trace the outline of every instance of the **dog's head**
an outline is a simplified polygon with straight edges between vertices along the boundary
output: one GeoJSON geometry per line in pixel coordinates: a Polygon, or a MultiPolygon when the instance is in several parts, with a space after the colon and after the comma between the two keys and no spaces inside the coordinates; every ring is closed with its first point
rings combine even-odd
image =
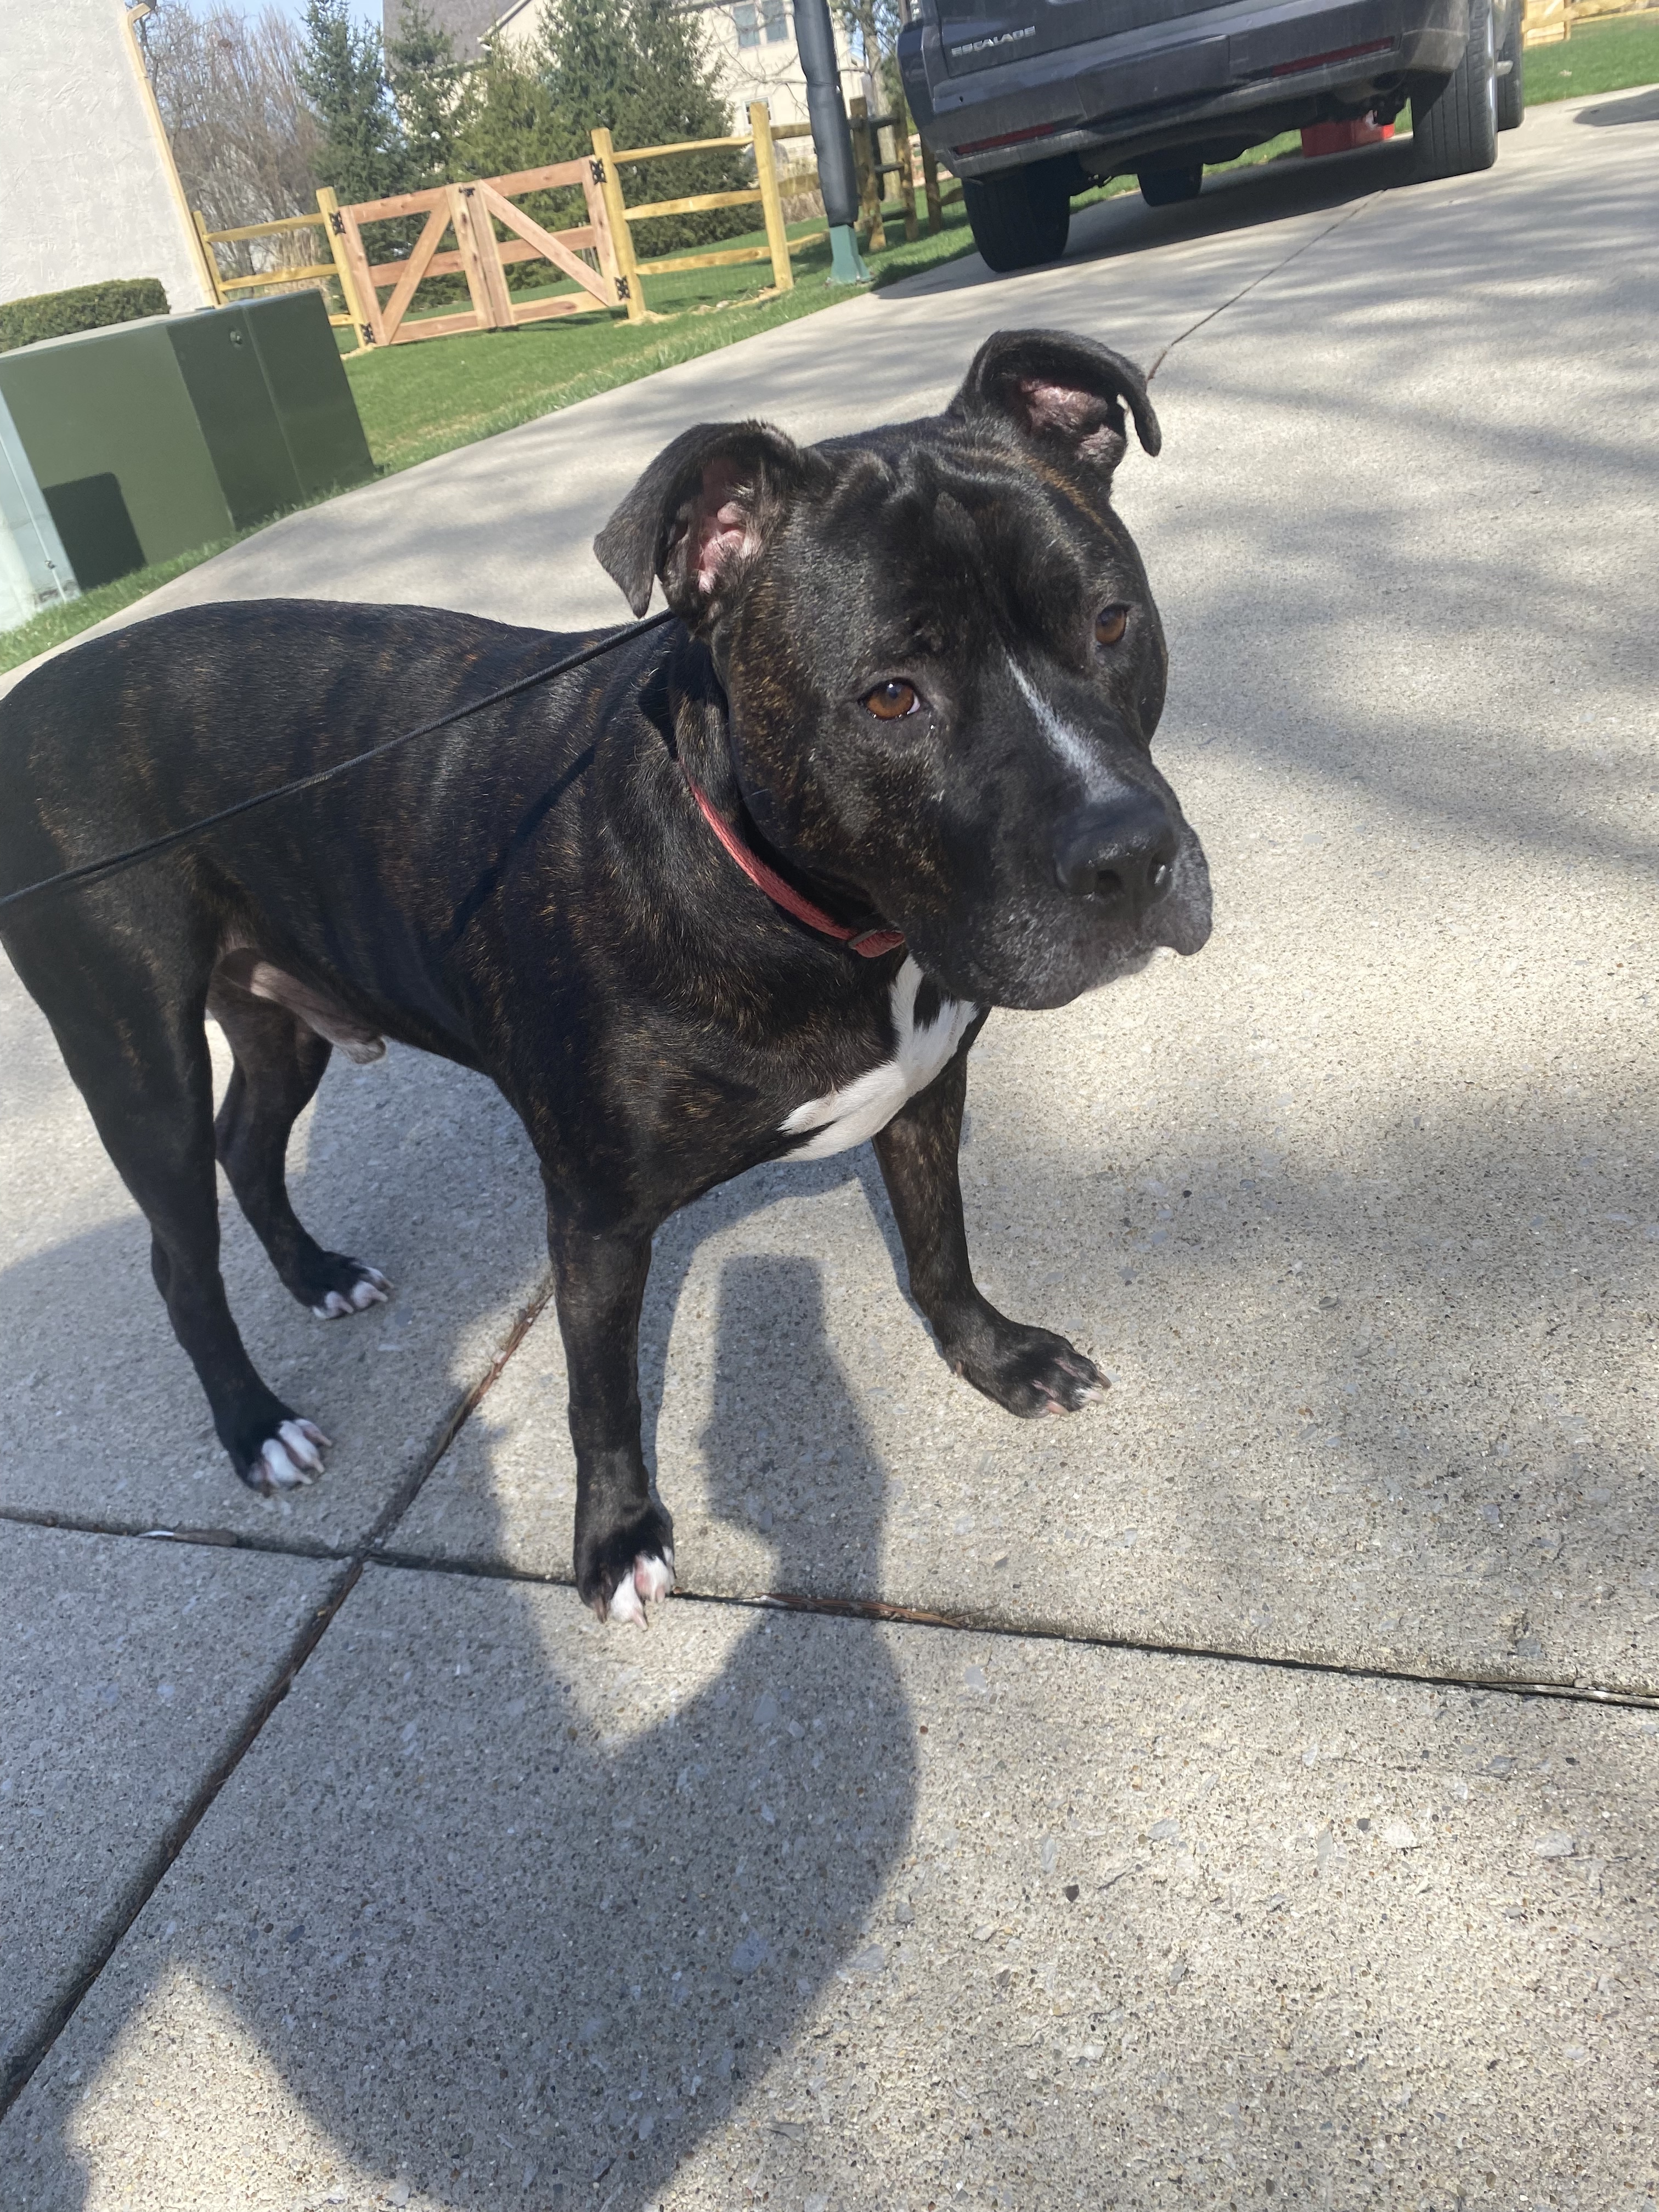
{"type": "Polygon", "coordinates": [[[641,614],[659,580],[670,606],[708,641],[729,702],[732,760],[744,800],[764,837],[815,882],[876,909],[942,988],[984,1005],[1049,1007],[1139,966],[1159,945],[1194,953],[1210,933],[1210,896],[1204,853],[1149,752],[1166,689],[1165,642],[1138,552],[1109,501],[1113,474],[1127,447],[1127,416],[1149,453],[1161,437],[1139,369],[1103,347],[1066,333],[1026,331],[989,338],[945,415],[803,449],[763,422],[705,425],[688,431],[658,457],[595,542],[598,556],[641,614]]]}

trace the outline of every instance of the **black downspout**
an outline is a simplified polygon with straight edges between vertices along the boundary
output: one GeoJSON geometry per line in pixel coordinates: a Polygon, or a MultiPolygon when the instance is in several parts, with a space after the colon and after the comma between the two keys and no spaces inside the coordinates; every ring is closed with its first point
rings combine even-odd
{"type": "Polygon", "coordinates": [[[869,273],[858,251],[855,229],[859,197],[849,128],[842,100],[828,0],[794,0],[793,13],[796,43],[806,81],[809,118],[831,247],[832,269],[829,281],[833,283],[866,282],[869,273]]]}

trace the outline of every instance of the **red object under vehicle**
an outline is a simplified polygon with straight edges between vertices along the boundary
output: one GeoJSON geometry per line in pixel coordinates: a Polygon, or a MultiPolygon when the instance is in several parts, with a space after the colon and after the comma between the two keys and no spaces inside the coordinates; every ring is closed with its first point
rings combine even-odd
{"type": "Polygon", "coordinates": [[[1393,123],[1377,125],[1370,116],[1353,120],[1318,124],[1303,127],[1301,136],[1303,156],[1311,158],[1334,154],[1391,139],[1395,131],[1393,123]]]}

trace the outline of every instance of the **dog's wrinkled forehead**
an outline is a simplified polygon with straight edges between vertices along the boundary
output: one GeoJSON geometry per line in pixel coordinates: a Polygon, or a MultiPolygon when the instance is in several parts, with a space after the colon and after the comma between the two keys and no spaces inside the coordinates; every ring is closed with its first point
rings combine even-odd
{"type": "Polygon", "coordinates": [[[706,424],[684,433],[653,463],[594,543],[598,556],[641,614],[659,580],[671,608],[698,629],[718,629],[793,514],[812,508],[828,525],[822,540],[832,551],[842,535],[835,509],[858,507],[886,534],[912,526],[911,558],[977,548],[977,559],[994,564],[996,530],[1021,529],[1019,504],[1009,497],[1014,479],[1048,485],[1083,515],[1105,516],[1113,472],[1124,454],[1130,421],[1147,453],[1157,453],[1162,440],[1140,370],[1110,349],[1066,332],[1000,332],[985,343],[945,415],[805,449],[763,422],[706,424]]]}
{"type": "Polygon", "coordinates": [[[1051,565],[1064,574],[1125,536],[1109,498],[1109,475],[1040,452],[984,424],[961,424],[942,416],[901,439],[884,432],[823,448],[839,461],[834,486],[823,502],[826,544],[837,550],[867,542],[896,581],[914,573],[1000,586],[1011,580],[1011,566],[1051,565]]]}
{"type": "Polygon", "coordinates": [[[915,653],[955,662],[973,659],[996,637],[1044,635],[1052,622],[1066,622],[1093,579],[1109,564],[1120,532],[1108,505],[1086,512],[1020,458],[969,432],[932,423],[903,446],[848,440],[823,450],[834,472],[823,493],[791,513],[749,573],[729,628],[732,646],[749,662],[775,638],[811,639],[812,667],[830,683],[844,664],[915,653]]]}

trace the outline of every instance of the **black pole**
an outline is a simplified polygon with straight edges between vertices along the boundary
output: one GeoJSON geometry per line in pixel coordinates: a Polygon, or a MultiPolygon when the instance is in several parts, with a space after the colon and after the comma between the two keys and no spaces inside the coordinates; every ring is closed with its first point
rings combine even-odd
{"type": "Polygon", "coordinates": [[[806,81],[808,110],[821,189],[830,229],[832,260],[830,283],[862,282],[869,275],[859,254],[854,228],[859,207],[859,195],[848,124],[842,101],[828,0],[793,0],[795,40],[806,81]]]}

